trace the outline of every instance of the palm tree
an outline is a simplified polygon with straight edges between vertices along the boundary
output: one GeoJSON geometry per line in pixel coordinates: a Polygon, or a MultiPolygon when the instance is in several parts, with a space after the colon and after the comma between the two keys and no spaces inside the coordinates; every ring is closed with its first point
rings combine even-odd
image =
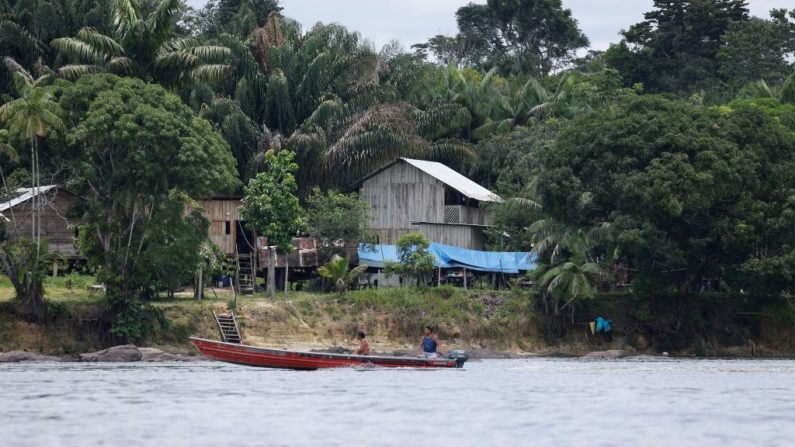
{"type": "Polygon", "coordinates": [[[476,141],[484,139],[495,133],[506,133],[512,129],[515,124],[511,107],[507,93],[508,85],[505,80],[498,75],[496,69],[491,70],[483,75],[471,69],[460,69],[453,65],[449,65],[443,72],[439,81],[434,101],[436,106],[455,104],[467,110],[470,116],[470,121],[463,127],[467,139],[476,141]]]}
{"type": "MultiPolygon", "coordinates": [[[[0,54],[15,60],[28,71],[42,73],[37,67],[53,66],[58,63],[58,52],[46,44],[55,38],[76,33],[81,27],[90,26],[103,28],[108,21],[109,2],[100,2],[92,0],[40,0],[12,1],[0,0],[0,54]]],[[[9,70],[1,74],[6,86],[11,87],[11,78],[9,70]]],[[[2,89],[6,94],[11,90],[2,89]]]]}
{"type": "MultiPolygon", "coordinates": [[[[262,123],[262,140],[272,140],[272,144],[260,144],[262,148],[274,147],[294,151],[301,170],[296,174],[302,196],[307,196],[313,187],[345,186],[367,171],[400,155],[421,158],[470,160],[473,156],[472,148],[458,139],[443,138],[450,113],[420,111],[406,103],[383,103],[384,89],[378,82],[378,55],[360,40],[360,36],[336,24],[328,25],[318,24],[303,35],[295,22],[272,13],[264,25],[254,31],[248,44],[231,35],[219,36],[218,41],[231,51],[229,76],[220,86],[219,94],[234,97],[253,123],[262,123]]],[[[262,154],[261,150],[251,161],[255,169],[262,154]]]]}
{"type": "Polygon", "coordinates": [[[59,117],[61,111],[49,88],[43,85],[48,79],[48,75],[34,80],[26,71],[18,71],[13,74],[20,97],[0,107],[0,122],[7,123],[9,132],[24,137],[30,141],[31,149],[31,169],[33,193],[31,200],[31,243],[35,244],[32,254],[23,251],[24,245],[9,248],[3,257],[4,267],[15,287],[19,299],[32,309],[37,318],[41,317],[44,305],[42,281],[42,274],[39,262],[42,253],[40,211],[42,198],[39,193],[40,181],[38,150],[39,139],[47,136],[51,130],[63,130],[63,123],[59,117]]]}
{"type": "Polygon", "coordinates": [[[34,192],[32,200],[32,239],[40,246],[40,221],[38,208],[40,181],[38,150],[39,139],[47,136],[52,129],[63,130],[63,123],[60,118],[61,110],[48,87],[42,85],[49,81],[49,76],[43,76],[34,80],[28,72],[18,71],[14,74],[15,83],[20,94],[20,97],[0,107],[0,121],[8,124],[9,131],[24,137],[30,141],[31,147],[31,165],[32,185],[34,192]]]}
{"type": "Polygon", "coordinates": [[[783,104],[795,104],[795,73],[793,73],[785,79],[785,80],[780,86],[771,88],[764,79],[753,82],[747,84],[741,88],[736,97],[739,99],[749,98],[750,99],[760,99],[769,98],[774,99],[783,104]]]}
{"type": "Polygon", "coordinates": [[[349,256],[343,257],[335,254],[330,261],[318,268],[318,272],[321,276],[330,280],[333,282],[337,291],[340,296],[344,293],[348,285],[357,280],[366,270],[367,266],[361,265],[349,270],[349,256]]]}
{"type": "Polygon", "coordinates": [[[121,75],[137,76],[147,81],[156,81],[168,85],[177,85],[193,78],[210,79],[214,80],[222,78],[229,68],[225,62],[231,51],[223,46],[205,45],[193,38],[175,36],[175,28],[181,0],[114,0],[110,8],[114,28],[110,36],[90,27],[83,28],[73,37],[55,38],[50,45],[75,62],[58,68],[58,74],[69,79],[96,72],[105,71],[121,75]]]}
{"type": "Polygon", "coordinates": [[[575,258],[554,266],[541,267],[536,273],[544,301],[546,313],[550,313],[549,304],[549,297],[553,298],[552,307],[552,315],[558,316],[578,299],[590,299],[594,297],[595,290],[591,282],[593,278],[601,274],[601,268],[597,263],[580,262],[575,258]]]}

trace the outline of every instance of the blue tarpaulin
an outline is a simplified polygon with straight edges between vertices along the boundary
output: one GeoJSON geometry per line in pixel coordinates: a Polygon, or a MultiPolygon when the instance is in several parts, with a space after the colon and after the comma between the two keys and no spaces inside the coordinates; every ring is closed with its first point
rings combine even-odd
{"type": "MultiPolygon", "coordinates": [[[[537,254],[527,252],[489,252],[479,251],[435,243],[430,243],[429,252],[436,258],[435,267],[440,268],[465,268],[477,271],[513,274],[533,270],[537,262],[537,254]]],[[[358,251],[360,265],[365,265],[377,268],[383,268],[387,262],[398,262],[397,250],[395,245],[371,245],[361,244],[358,251]]]]}

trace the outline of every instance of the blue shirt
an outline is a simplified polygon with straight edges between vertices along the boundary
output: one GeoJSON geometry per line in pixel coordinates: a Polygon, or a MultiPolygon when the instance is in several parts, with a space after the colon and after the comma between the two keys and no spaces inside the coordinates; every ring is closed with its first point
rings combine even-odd
{"type": "Polygon", "coordinates": [[[427,353],[435,353],[437,350],[437,344],[435,340],[434,341],[433,336],[425,336],[422,343],[423,345],[423,351],[427,353]]]}

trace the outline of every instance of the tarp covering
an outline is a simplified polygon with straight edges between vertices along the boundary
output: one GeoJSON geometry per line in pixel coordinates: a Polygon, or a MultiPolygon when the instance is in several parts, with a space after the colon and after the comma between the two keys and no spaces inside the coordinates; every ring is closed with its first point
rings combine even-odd
{"type": "MultiPolygon", "coordinates": [[[[527,252],[489,252],[479,251],[435,243],[430,243],[429,252],[435,257],[435,267],[440,268],[465,268],[477,271],[499,273],[516,274],[522,272],[533,270],[537,262],[537,254],[527,252]]],[[[365,265],[377,268],[383,268],[387,262],[398,262],[397,250],[395,245],[371,245],[361,244],[358,251],[360,265],[365,265]]]]}

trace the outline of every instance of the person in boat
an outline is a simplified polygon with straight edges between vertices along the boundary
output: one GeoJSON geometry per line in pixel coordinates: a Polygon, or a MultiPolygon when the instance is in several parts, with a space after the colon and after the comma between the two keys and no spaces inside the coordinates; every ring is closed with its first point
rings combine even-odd
{"type": "Polygon", "coordinates": [[[420,344],[421,356],[428,358],[438,358],[441,354],[441,343],[437,335],[433,333],[433,328],[427,325],[424,329],[424,335],[420,344]]]}
{"type": "Polygon", "coordinates": [[[366,334],[362,331],[358,331],[356,337],[359,342],[359,347],[352,354],[359,355],[369,355],[370,353],[369,343],[366,338],[366,334]]]}

